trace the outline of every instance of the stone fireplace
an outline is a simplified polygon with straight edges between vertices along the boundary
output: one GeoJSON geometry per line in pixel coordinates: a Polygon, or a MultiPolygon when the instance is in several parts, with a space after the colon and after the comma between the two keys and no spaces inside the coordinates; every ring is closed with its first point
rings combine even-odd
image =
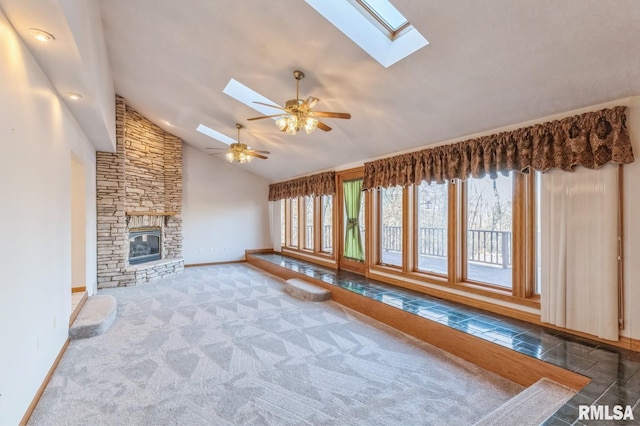
{"type": "Polygon", "coordinates": [[[153,279],[181,272],[185,266],[182,257],[182,140],[166,132],[149,121],[130,107],[122,97],[116,97],[116,153],[97,152],[97,172],[98,288],[135,285],[153,279]]]}

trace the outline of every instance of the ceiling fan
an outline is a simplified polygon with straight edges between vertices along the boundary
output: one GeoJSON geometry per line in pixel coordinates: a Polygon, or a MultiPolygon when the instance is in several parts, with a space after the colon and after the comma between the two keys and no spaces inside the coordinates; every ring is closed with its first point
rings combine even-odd
{"type": "Polygon", "coordinates": [[[268,151],[250,149],[246,144],[240,142],[240,129],[244,127],[237,122],[236,127],[238,130],[238,137],[235,143],[230,144],[229,149],[215,148],[204,148],[208,150],[223,150],[223,152],[213,153],[208,155],[215,155],[224,154],[227,161],[231,162],[246,163],[250,163],[254,158],[267,159],[270,152],[268,151]]]}
{"type": "Polygon", "coordinates": [[[310,96],[305,100],[299,99],[299,86],[300,80],[304,78],[304,72],[296,70],[292,73],[296,81],[296,98],[287,100],[284,107],[255,101],[255,103],[284,111],[278,114],[249,118],[248,121],[269,118],[281,117],[275,122],[280,130],[293,135],[303,129],[308,134],[312,133],[316,128],[326,131],[333,130],[328,125],[318,120],[319,117],[326,118],[332,118],[351,119],[351,114],[347,113],[333,112],[313,111],[312,108],[319,102],[318,98],[310,96]]]}

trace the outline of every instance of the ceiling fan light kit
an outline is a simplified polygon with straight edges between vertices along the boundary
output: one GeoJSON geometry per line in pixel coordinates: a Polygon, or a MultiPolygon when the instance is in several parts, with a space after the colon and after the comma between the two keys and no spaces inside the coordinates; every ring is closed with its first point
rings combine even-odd
{"type": "Polygon", "coordinates": [[[331,128],[317,119],[316,117],[338,118],[348,119],[352,116],[348,113],[325,112],[311,111],[320,99],[310,96],[305,100],[300,99],[299,94],[299,81],[304,78],[304,72],[297,70],[292,73],[296,81],[296,98],[288,100],[283,107],[267,104],[260,102],[254,102],[260,104],[284,111],[279,114],[249,118],[248,120],[254,120],[279,117],[275,122],[278,129],[291,135],[294,135],[303,130],[308,134],[312,133],[318,128],[324,131],[330,131],[331,128]]]}
{"type": "MultiPolygon", "coordinates": [[[[240,129],[244,127],[239,123],[235,125],[238,130],[238,137],[236,142],[231,144],[228,151],[225,154],[225,159],[231,163],[236,162],[242,164],[250,163],[254,158],[267,159],[270,152],[250,149],[246,144],[240,142],[240,129]]],[[[212,155],[217,155],[220,153],[209,154],[212,155]]],[[[208,149],[218,149],[216,148],[205,148],[208,149]]]]}

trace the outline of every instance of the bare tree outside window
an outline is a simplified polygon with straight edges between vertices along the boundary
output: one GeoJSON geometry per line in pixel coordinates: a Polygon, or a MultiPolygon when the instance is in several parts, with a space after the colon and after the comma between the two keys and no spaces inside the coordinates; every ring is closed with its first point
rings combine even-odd
{"type": "Polygon", "coordinates": [[[332,204],[333,199],[331,195],[326,195],[321,197],[321,203],[322,237],[322,242],[321,251],[327,253],[332,253],[332,214],[333,208],[332,204]]]}
{"type": "Polygon", "coordinates": [[[291,246],[298,247],[299,242],[298,233],[299,226],[298,219],[298,211],[299,213],[298,204],[298,198],[292,198],[290,203],[291,213],[291,246]]]}
{"type": "Polygon", "coordinates": [[[447,230],[448,222],[448,184],[430,184],[423,182],[417,187],[417,205],[418,219],[417,234],[418,270],[446,275],[448,271],[448,234],[447,230]]]}
{"type": "Polygon", "coordinates": [[[281,246],[285,246],[286,245],[285,236],[286,225],[285,215],[286,203],[284,199],[281,200],[280,209],[281,235],[281,246]]]}
{"type": "Polygon", "coordinates": [[[380,189],[381,215],[380,226],[381,250],[380,257],[381,263],[389,265],[402,266],[402,234],[403,198],[403,188],[399,186],[380,189]]]}
{"type": "Polygon", "coordinates": [[[304,199],[305,228],[305,241],[304,248],[313,250],[314,240],[314,196],[305,196],[304,199]]]}
{"type": "Polygon", "coordinates": [[[466,237],[467,249],[467,279],[475,281],[489,283],[511,288],[512,284],[512,244],[513,172],[506,176],[501,175],[497,178],[469,179],[467,183],[467,233],[466,237]]]}

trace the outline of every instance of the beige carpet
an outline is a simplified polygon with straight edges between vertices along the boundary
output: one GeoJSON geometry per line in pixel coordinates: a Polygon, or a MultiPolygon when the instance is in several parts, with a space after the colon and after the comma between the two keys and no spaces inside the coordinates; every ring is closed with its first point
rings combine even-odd
{"type": "Polygon", "coordinates": [[[72,341],[31,418],[31,425],[318,425],[391,425],[395,424],[472,425],[521,391],[522,387],[332,302],[315,303],[298,300],[284,293],[282,281],[244,264],[187,269],[183,274],[142,286],[100,291],[118,299],[118,317],[107,333],[89,339],[72,341]]]}

